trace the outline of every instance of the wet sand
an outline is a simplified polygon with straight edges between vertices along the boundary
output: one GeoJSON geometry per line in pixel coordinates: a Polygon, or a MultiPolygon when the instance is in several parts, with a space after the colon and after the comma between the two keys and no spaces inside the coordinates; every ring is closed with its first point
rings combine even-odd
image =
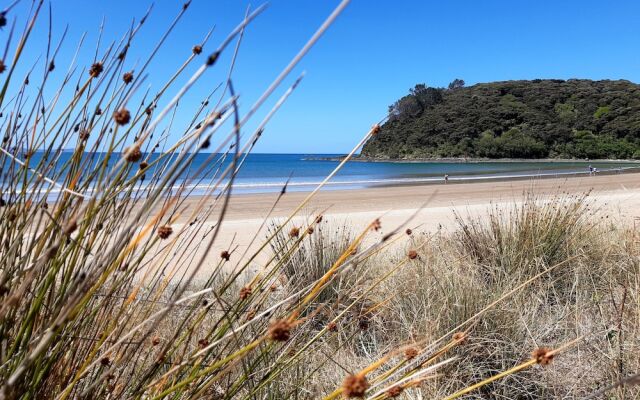
{"type": "MultiPolygon", "coordinates": [[[[414,210],[423,206],[427,209],[446,207],[457,207],[494,202],[508,201],[521,199],[526,190],[542,195],[549,195],[562,192],[579,193],[592,190],[595,197],[605,194],[640,192],[640,173],[621,174],[550,179],[535,179],[463,183],[453,183],[433,185],[395,186],[377,188],[346,190],[328,190],[319,192],[310,203],[309,209],[321,210],[328,209],[327,214],[335,214],[373,212],[383,212],[389,210],[414,210]]],[[[249,194],[233,195],[226,221],[260,218],[273,204],[278,195],[272,194],[249,194]]],[[[308,192],[292,192],[286,194],[277,205],[274,211],[275,216],[287,216],[307,196],[308,192]]],[[[187,201],[197,201],[196,197],[187,201]]]]}

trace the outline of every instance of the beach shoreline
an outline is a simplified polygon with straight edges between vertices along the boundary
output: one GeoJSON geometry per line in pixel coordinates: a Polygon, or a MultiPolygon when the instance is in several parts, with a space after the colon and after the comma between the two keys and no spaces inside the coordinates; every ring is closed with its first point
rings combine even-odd
{"type": "MultiPolygon", "coordinates": [[[[414,184],[381,186],[358,189],[332,190],[320,190],[314,197],[307,208],[318,209],[327,209],[327,213],[363,211],[382,211],[392,209],[416,209],[424,202],[425,198],[433,196],[430,205],[455,205],[485,203],[500,200],[518,200],[526,190],[542,196],[560,192],[575,193],[590,191],[596,193],[640,190],[640,172],[633,172],[575,176],[545,177],[515,179],[511,178],[465,182],[449,181],[448,185],[441,181],[439,184],[414,184]]],[[[277,193],[233,193],[226,219],[233,219],[260,216],[270,208],[277,197],[277,193]]],[[[274,209],[273,216],[284,216],[309,195],[310,191],[296,191],[285,194],[274,209]]],[[[202,196],[190,196],[187,202],[200,200],[202,196]]]]}
{"type": "MultiPolygon", "coordinates": [[[[640,174],[629,174],[588,176],[559,178],[471,182],[453,184],[400,186],[359,189],[318,191],[293,220],[291,224],[303,228],[319,214],[323,214],[323,225],[329,230],[336,227],[347,226],[354,232],[359,232],[375,219],[380,218],[383,229],[370,235],[370,240],[378,239],[409,221],[406,227],[412,228],[416,233],[432,233],[439,230],[450,231],[457,227],[455,215],[472,218],[481,218],[487,215],[490,208],[499,205],[507,207],[522,201],[527,194],[542,199],[554,196],[576,196],[589,193],[589,201],[607,217],[622,224],[630,224],[640,220],[640,174]]],[[[283,195],[277,203],[278,193],[233,194],[224,216],[218,237],[207,256],[212,262],[218,259],[220,252],[233,249],[232,263],[238,265],[247,260],[249,255],[260,246],[268,235],[268,225],[282,221],[311,194],[307,192],[291,192],[283,195]]],[[[206,199],[201,196],[189,196],[182,204],[187,210],[206,199]]],[[[184,213],[174,224],[175,229],[196,229],[197,225],[192,228],[184,213]]],[[[259,270],[268,260],[269,252],[263,252],[252,263],[254,270],[259,270]]],[[[219,208],[204,223],[206,228],[212,227],[218,222],[219,208]]],[[[194,250],[198,256],[204,250],[198,247],[194,250]]]]}
{"type": "MultiPolygon", "coordinates": [[[[457,158],[453,157],[433,158],[393,158],[371,157],[356,155],[349,160],[349,162],[376,162],[399,163],[519,163],[523,162],[532,163],[609,163],[618,163],[623,164],[627,163],[640,165],[640,160],[634,159],[574,159],[556,158],[527,159],[511,158],[477,158],[471,157],[467,158],[463,157],[457,158]]],[[[343,155],[322,157],[306,157],[305,160],[316,161],[343,161],[347,155],[343,155]]]]}

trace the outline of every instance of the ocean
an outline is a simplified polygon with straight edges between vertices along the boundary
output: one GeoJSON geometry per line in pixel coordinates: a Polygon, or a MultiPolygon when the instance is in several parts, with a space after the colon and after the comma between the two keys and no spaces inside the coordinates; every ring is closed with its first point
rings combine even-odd
{"type": "MultiPolygon", "coordinates": [[[[451,182],[512,178],[552,176],[565,176],[579,174],[588,174],[590,165],[600,171],[627,170],[633,168],[640,168],[640,164],[629,162],[589,162],[585,161],[565,162],[540,161],[534,162],[521,161],[503,162],[479,161],[465,162],[388,162],[352,161],[347,163],[329,183],[324,190],[351,189],[396,185],[439,183],[443,182],[445,173],[451,182]]],[[[333,158],[340,157],[336,154],[249,154],[235,181],[233,189],[234,193],[248,193],[277,192],[281,190],[286,181],[290,180],[287,191],[311,191],[340,163],[333,158]]],[[[210,161],[210,154],[197,154],[189,171],[190,175],[205,163],[211,164],[209,171],[229,166],[230,158],[223,159],[222,155],[214,155],[210,161]]],[[[205,192],[212,180],[206,179],[189,179],[186,184],[193,194],[200,194],[205,192]]],[[[64,151],[55,164],[61,168],[73,153],[64,151]]],[[[31,166],[41,159],[43,153],[35,153],[31,166]]],[[[102,153],[93,154],[94,163],[102,158],[102,153]]],[[[176,186],[184,183],[185,175],[182,181],[176,182],[176,186]]],[[[153,168],[161,168],[167,165],[164,163],[153,168]]],[[[9,160],[5,157],[5,165],[9,160]]],[[[151,161],[157,156],[152,155],[151,161]]]]}
{"type": "MultiPolygon", "coordinates": [[[[335,177],[326,185],[326,190],[353,189],[380,186],[442,182],[445,174],[449,176],[449,181],[457,181],[554,175],[589,174],[589,165],[601,171],[609,171],[618,169],[639,168],[640,164],[611,162],[500,162],[410,162],[352,161],[345,164],[335,177]]],[[[288,190],[297,191],[313,190],[340,162],[331,159],[340,155],[314,154],[251,154],[238,175],[234,188],[238,191],[262,192],[279,190],[290,176],[288,190]]]]}

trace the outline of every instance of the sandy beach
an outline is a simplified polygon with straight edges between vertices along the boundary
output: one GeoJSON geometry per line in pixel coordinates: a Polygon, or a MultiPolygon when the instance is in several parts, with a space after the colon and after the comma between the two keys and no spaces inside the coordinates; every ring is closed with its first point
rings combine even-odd
{"type": "MultiPolygon", "coordinates": [[[[348,223],[356,233],[376,218],[380,218],[383,227],[376,235],[380,236],[403,224],[415,213],[408,226],[418,232],[431,232],[437,229],[449,230],[455,227],[454,213],[466,216],[482,216],[494,204],[511,204],[522,200],[526,192],[541,197],[563,194],[577,194],[592,192],[589,196],[595,207],[602,207],[602,214],[620,223],[634,224],[640,217],[640,173],[621,174],[550,179],[498,181],[469,183],[388,187],[338,191],[332,190],[318,192],[293,222],[302,226],[306,220],[322,212],[326,226],[341,226],[348,223]]],[[[261,227],[268,211],[274,204],[278,194],[234,194],[219,236],[213,249],[208,256],[214,261],[223,250],[234,249],[232,260],[235,264],[241,260],[241,254],[249,253],[260,245],[266,236],[266,229],[261,227]]],[[[276,205],[269,219],[278,220],[287,216],[308,196],[309,192],[292,192],[284,195],[276,205]]],[[[267,252],[263,252],[254,262],[256,271],[266,260],[267,252]]],[[[197,196],[186,200],[186,207],[200,200],[197,196]]],[[[188,221],[178,220],[175,227],[180,228],[188,221]]],[[[201,254],[202,248],[196,247],[196,254],[201,254]]],[[[216,222],[207,220],[205,227],[216,222]]]]}

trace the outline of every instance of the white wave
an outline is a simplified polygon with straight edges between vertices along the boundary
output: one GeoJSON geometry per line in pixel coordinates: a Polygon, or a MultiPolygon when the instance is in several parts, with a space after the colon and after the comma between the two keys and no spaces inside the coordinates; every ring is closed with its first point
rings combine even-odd
{"type": "MultiPolygon", "coordinates": [[[[329,181],[327,187],[340,187],[349,186],[356,188],[379,185],[394,185],[428,183],[443,182],[444,176],[431,176],[427,177],[401,178],[363,179],[329,181]]],[[[449,176],[448,181],[473,181],[527,178],[580,175],[588,175],[589,171],[568,171],[551,171],[531,173],[531,172],[516,173],[465,175],[449,176]]],[[[251,191],[257,193],[262,189],[269,191],[279,190],[284,187],[286,181],[261,182],[235,182],[232,189],[251,191]]],[[[182,189],[200,193],[213,189],[212,185],[207,183],[191,184],[180,183],[173,186],[170,190],[175,191],[182,189]]],[[[293,188],[315,187],[321,183],[322,179],[307,181],[290,181],[287,186],[293,188]]],[[[628,166],[600,170],[599,172],[611,172],[638,169],[638,167],[628,166]]],[[[135,193],[143,192],[149,189],[150,185],[145,183],[133,189],[135,193]]],[[[49,191],[49,195],[58,195],[62,190],[55,186],[49,191]]],[[[93,194],[93,189],[89,189],[83,193],[89,195],[93,194]]],[[[27,193],[33,193],[34,189],[27,189],[27,193]]],[[[222,188],[228,182],[224,182],[218,188],[222,188]]],[[[45,192],[44,188],[39,188],[38,192],[45,192]]]]}

